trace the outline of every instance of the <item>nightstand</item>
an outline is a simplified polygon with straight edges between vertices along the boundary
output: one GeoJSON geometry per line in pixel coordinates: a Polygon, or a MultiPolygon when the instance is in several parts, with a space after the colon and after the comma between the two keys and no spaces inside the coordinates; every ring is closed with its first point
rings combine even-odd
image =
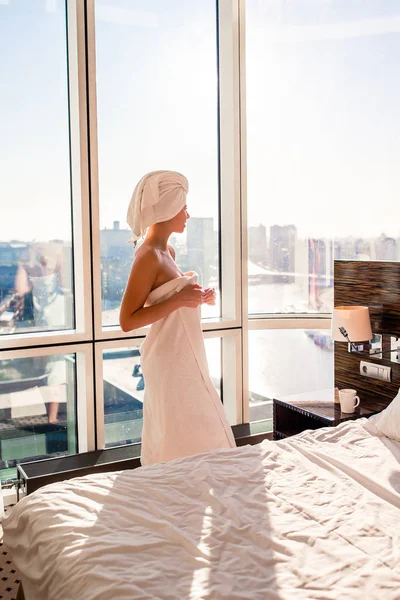
{"type": "Polygon", "coordinates": [[[357,419],[363,417],[368,417],[381,411],[385,406],[378,401],[365,401],[361,398],[360,406],[356,408],[354,413],[342,413],[339,404],[334,404],[334,389],[291,395],[273,399],[273,423],[274,427],[273,440],[279,440],[297,434],[307,429],[315,430],[324,427],[333,427],[345,421],[357,419]]]}

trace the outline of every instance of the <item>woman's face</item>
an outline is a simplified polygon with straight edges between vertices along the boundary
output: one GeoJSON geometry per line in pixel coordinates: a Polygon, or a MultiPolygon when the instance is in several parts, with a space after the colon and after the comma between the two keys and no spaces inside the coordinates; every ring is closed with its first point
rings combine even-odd
{"type": "Polygon", "coordinates": [[[188,212],[186,204],[183,209],[173,218],[174,230],[176,232],[183,232],[186,226],[186,222],[190,217],[189,213],[188,212]]]}

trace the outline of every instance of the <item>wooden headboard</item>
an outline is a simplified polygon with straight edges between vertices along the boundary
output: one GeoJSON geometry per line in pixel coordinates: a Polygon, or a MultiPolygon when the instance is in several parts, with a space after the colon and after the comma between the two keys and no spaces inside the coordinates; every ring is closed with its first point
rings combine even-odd
{"type": "Polygon", "coordinates": [[[383,261],[360,261],[334,260],[334,306],[353,305],[369,306],[373,333],[383,334],[383,350],[387,354],[381,359],[371,357],[367,351],[362,354],[349,353],[347,343],[335,342],[334,364],[335,372],[335,386],[339,388],[353,388],[357,390],[361,400],[378,401],[382,406],[386,406],[396,395],[400,386],[400,365],[390,361],[390,334],[400,335],[400,263],[383,261]],[[360,374],[360,360],[391,367],[391,382],[385,382],[375,379],[365,377],[360,374]]]}

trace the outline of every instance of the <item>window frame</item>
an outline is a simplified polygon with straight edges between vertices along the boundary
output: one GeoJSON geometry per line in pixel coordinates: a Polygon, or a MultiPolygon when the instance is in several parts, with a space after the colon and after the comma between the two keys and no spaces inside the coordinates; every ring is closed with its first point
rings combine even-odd
{"type": "MultiPolygon", "coordinates": [[[[239,124],[240,120],[239,59],[239,45],[238,0],[216,0],[217,37],[218,93],[218,109],[219,189],[219,213],[220,217],[219,238],[221,302],[221,317],[202,319],[202,330],[241,328],[241,302],[240,283],[241,279],[240,262],[241,251],[240,228],[240,174],[236,167],[240,160],[240,145],[239,124]]],[[[97,114],[96,75],[95,18],[95,0],[87,0],[88,77],[88,122],[90,134],[90,171],[92,250],[93,270],[93,323],[96,341],[113,339],[117,337],[124,339],[146,335],[148,327],[124,333],[116,326],[103,326],[102,319],[100,232],[99,180],[97,114]]]]}
{"type": "Polygon", "coordinates": [[[71,194],[72,244],[72,260],[75,328],[55,332],[3,334],[0,338],[6,348],[25,348],[29,346],[40,346],[91,341],[93,337],[92,330],[92,294],[91,277],[86,277],[87,273],[92,273],[90,236],[89,165],[89,147],[86,103],[86,46],[84,4],[78,0],[64,0],[66,11],[66,33],[69,124],[71,194]],[[80,309],[76,310],[77,305],[80,309]]]}
{"type": "MultiPolygon", "coordinates": [[[[148,327],[125,333],[117,327],[103,327],[102,322],[97,114],[95,34],[95,0],[65,0],[67,11],[68,86],[69,100],[71,184],[72,206],[74,291],[75,330],[55,332],[1,335],[4,347],[0,351],[0,358],[74,352],[85,359],[77,360],[77,417],[85,432],[77,443],[80,452],[104,448],[104,419],[102,353],[103,349],[138,345],[147,333],[148,327]]],[[[219,235],[221,297],[221,318],[202,319],[204,338],[222,338],[222,382],[224,398],[230,398],[225,407],[230,425],[245,423],[249,420],[248,342],[249,331],[260,329],[330,329],[330,314],[266,314],[248,315],[248,266],[246,108],[246,26],[245,22],[246,0],[216,0],[218,76],[218,95],[219,207],[220,222],[219,235]]]]}
{"type": "Polygon", "coordinates": [[[242,248],[241,259],[242,265],[241,278],[242,300],[243,370],[243,422],[249,422],[250,406],[249,369],[249,331],[271,329],[331,329],[331,313],[318,313],[314,314],[302,313],[285,314],[281,313],[249,314],[248,309],[248,236],[247,211],[248,207],[247,186],[247,132],[246,125],[247,121],[246,102],[246,0],[238,0],[239,6],[239,15],[238,20],[240,24],[240,55],[239,59],[240,71],[240,133],[241,155],[240,165],[241,171],[241,224],[242,248]]]}
{"type": "Polygon", "coordinates": [[[76,378],[75,382],[76,398],[76,408],[77,442],[78,453],[90,451],[95,449],[94,405],[94,391],[92,378],[87,377],[87,372],[93,371],[93,355],[91,343],[82,343],[80,344],[73,344],[29,347],[16,350],[8,350],[0,352],[0,360],[12,360],[22,358],[30,358],[70,354],[76,354],[76,378]]]}

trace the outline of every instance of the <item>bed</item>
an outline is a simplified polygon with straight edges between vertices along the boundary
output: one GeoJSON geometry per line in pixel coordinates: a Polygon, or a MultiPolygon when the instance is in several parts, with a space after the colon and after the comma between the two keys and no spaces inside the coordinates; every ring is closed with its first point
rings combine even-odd
{"type": "Polygon", "coordinates": [[[4,522],[4,540],[21,575],[26,600],[186,599],[251,600],[371,599],[399,600],[400,593],[400,442],[377,435],[364,418],[335,427],[309,431],[277,442],[267,441],[257,445],[212,452],[138,469],[82,477],[44,487],[19,502],[4,522]]]}

